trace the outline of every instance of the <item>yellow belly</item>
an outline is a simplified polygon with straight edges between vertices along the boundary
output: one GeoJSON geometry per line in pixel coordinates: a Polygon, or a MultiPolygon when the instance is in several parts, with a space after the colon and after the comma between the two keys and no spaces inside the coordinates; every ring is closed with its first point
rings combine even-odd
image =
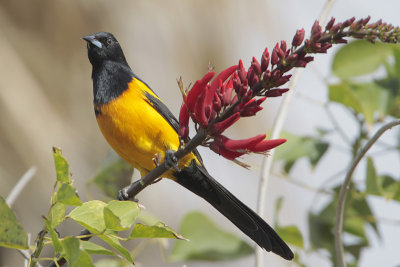
{"type": "MultiPolygon", "coordinates": [[[[170,125],[151,105],[146,99],[143,90],[155,96],[141,81],[134,79],[129,83],[129,89],[125,91],[118,97],[107,104],[98,107],[99,113],[96,118],[100,129],[106,139],[111,146],[121,157],[140,171],[142,176],[146,174],[155,167],[153,159],[158,153],[163,161],[165,151],[169,149],[177,150],[179,146],[179,138],[176,132],[170,125]]],[[[187,165],[195,156],[190,154],[182,159],[179,164],[180,168],[187,165]]],[[[167,172],[163,177],[172,178],[172,172],[167,172]]]]}

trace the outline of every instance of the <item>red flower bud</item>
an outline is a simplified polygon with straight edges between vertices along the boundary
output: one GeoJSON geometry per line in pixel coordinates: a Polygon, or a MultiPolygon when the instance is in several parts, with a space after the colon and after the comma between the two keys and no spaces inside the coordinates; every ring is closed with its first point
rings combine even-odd
{"type": "Polygon", "coordinates": [[[247,74],[247,77],[248,83],[250,86],[251,87],[256,84],[259,80],[259,79],[255,72],[253,68],[250,68],[247,74]]]}
{"type": "Polygon", "coordinates": [[[343,22],[343,28],[349,27],[355,20],[355,17],[351,17],[353,18],[347,19],[347,20],[343,22]]]}
{"type": "Polygon", "coordinates": [[[284,53],[285,54],[286,54],[287,48],[287,46],[286,41],[282,40],[281,43],[280,48],[284,53]]]}
{"type": "Polygon", "coordinates": [[[313,25],[312,28],[311,32],[311,36],[310,40],[312,44],[313,43],[319,40],[322,36],[322,30],[320,25],[319,24],[318,20],[316,20],[313,25]]]}
{"type": "Polygon", "coordinates": [[[208,72],[201,80],[197,80],[190,91],[188,92],[186,100],[186,104],[189,110],[193,113],[197,102],[200,95],[209,81],[211,80],[215,73],[213,72],[208,72]]]}
{"type": "Polygon", "coordinates": [[[277,43],[272,52],[271,59],[271,64],[274,65],[278,64],[279,60],[278,53],[279,48],[280,50],[279,45],[278,43],[277,43]]]}
{"type": "MultiPolygon", "coordinates": [[[[206,87],[207,89],[205,92],[203,107],[207,107],[211,110],[212,104],[213,106],[213,101],[216,91],[217,87],[219,83],[224,81],[236,70],[237,66],[238,65],[234,65],[220,72],[216,77],[210,84],[210,85],[206,87]]],[[[207,126],[206,123],[205,126],[207,126]]],[[[205,116],[208,117],[210,116],[205,116]]]]}
{"type": "Polygon", "coordinates": [[[220,111],[221,107],[221,100],[217,93],[214,94],[213,105],[213,110],[218,113],[220,111]]]}
{"type": "Polygon", "coordinates": [[[286,88],[284,89],[272,89],[268,90],[265,94],[266,97],[275,97],[282,96],[282,94],[283,94],[289,90],[290,89],[286,88]]]}
{"type": "Polygon", "coordinates": [[[263,80],[264,81],[269,81],[271,78],[271,73],[268,69],[267,71],[263,73],[263,78],[262,76],[263,80]]]}
{"type": "Polygon", "coordinates": [[[267,47],[262,55],[261,60],[261,71],[264,72],[267,70],[269,63],[270,58],[269,53],[267,47]]]}
{"type": "Polygon", "coordinates": [[[338,23],[338,24],[332,26],[331,31],[331,33],[335,34],[341,29],[342,23],[338,23]]]}
{"type": "Polygon", "coordinates": [[[223,95],[222,105],[225,106],[230,105],[231,103],[232,98],[233,86],[232,77],[227,83],[226,82],[224,87],[225,89],[223,95]]]}
{"type": "Polygon", "coordinates": [[[208,120],[206,116],[205,109],[205,100],[204,102],[205,97],[206,89],[200,95],[196,103],[194,113],[196,121],[200,126],[200,127],[204,128],[208,126],[208,120]]]}
{"type": "Polygon", "coordinates": [[[301,29],[296,31],[296,33],[292,41],[292,46],[296,47],[301,45],[301,44],[303,41],[305,36],[305,32],[304,28],[301,29]]]}
{"type": "Polygon", "coordinates": [[[280,78],[275,82],[274,81],[274,86],[278,87],[288,82],[290,79],[292,75],[287,75],[283,76],[280,78]]]}
{"type": "Polygon", "coordinates": [[[239,62],[239,64],[237,70],[238,75],[240,79],[241,83],[245,82],[247,73],[244,68],[243,63],[240,59],[239,62]]]}
{"type": "Polygon", "coordinates": [[[212,126],[210,135],[220,134],[235,123],[240,117],[240,113],[238,112],[235,113],[226,119],[220,122],[216,123],[212,126]]]}
{"type": "Polygon", "coordinates": [[[253,116],[258,112],[262,110],[263,108],[259,106],[256,106],[252,107],[247,107],[243,109],[240,113],[240,116],[243,117],[248,117],[253,116]]]}
{"type": "Polygon", "coordinates": [[[258,143],[249,150],[252,152],[259,153],[266,152],[266,151],[274,148],[286,142],[286,139],[274,139],[272,140],[264,140],[258,143]]]}
{"type": "Polygon", "coordinates": [[[325,28],[326,32],[327,31],[331,30],[332,26],[334,25],[335,19],[334,17],[331,17],[330,21],[328,22],[325,28]]]}
{"type": "Polygon", "coordinates": [[[188,138],[189,132],[189,112],[187,107],[185,103],[184,102],[181,106],[179,117],[179,134],[182,139],[185,140],[188,138]]]}
{"type": "Polygon", "coordinates": [[[233,88],[234,88],[236,93],[238,93],[240,90],[240,86],[241,88],[242,84],[238,75],[236,74],[238,73],[234,73],[232,80],[233,84],[233,88]]]}
{"type": "Polygon", "coordinates": [[[214,139],[214,143],[215,142],[222,145],[225,149],[238,152],[245,153],[250,149],[248,148],[252,148],[256,145],[261,142],[266,138],[266,134],[261,134],[251,138],[239,140],[234,140],[230,139],[223,135],[216,136],[214,139]]]}
{"type": "Polygon", "coordinates": [[[238,157],[239,157],[246,153],[242,153],[228,150],[219,144],[215,142],[212,142],[209,146],[211,150],[220,155],[226,158],[226,159],[233,160],[238,157]]]}
{"type": "Polygon", "coordinates": [[[257,75],[260,75],[262,71],[261,72],[261,68],[260,64],[254,56],[252,59],[252,61],[251,66],[254,71],[257,75]]]}

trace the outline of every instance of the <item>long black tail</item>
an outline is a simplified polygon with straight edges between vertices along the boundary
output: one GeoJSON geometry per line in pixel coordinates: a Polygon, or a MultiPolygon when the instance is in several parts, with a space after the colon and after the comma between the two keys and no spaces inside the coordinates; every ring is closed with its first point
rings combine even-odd
{"type": "Polygon", "coordinates": [[[233,195],[213,178],[209,175],[205,169],[192,162],[192,164],[188,167],[175,174],[176,178],[176,182],[203,198],[213,206],[240,229],[244,233],[257,243],[261,247],[268,251],[272,251],[287,260],[293,259],[293,253],[287,245],[270,226],[253,211],[233,195]]]}

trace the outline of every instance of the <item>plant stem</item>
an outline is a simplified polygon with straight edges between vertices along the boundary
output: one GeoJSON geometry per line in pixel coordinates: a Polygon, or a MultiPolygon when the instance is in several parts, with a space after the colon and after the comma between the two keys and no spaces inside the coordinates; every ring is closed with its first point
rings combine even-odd
{"type": "Polygon", "coordinates": [[[345,203],[346,197],[350,187],[351,178],[354,171],[358,164],[366,153],[385,131],[400,124],[400,120],[396,120],[383,125],[375,134],[357,153],[355,158],[351,164],[347,173],[343,184],[340,190],[338,202],[336,215],[335,236],[335,248],[337,261],[340,267],[347,267],[346,263],[344,259],[344,250],[342,242],[342,233],[344,213],[345,203]]]}
{"type": "MultiPolygon", "coordinates": [[[[279,110],[272,128],[272,133],[270,139],[278,138],[282,130],[284,121],[285,121],[288,108],[295,90],[294,91],[298,79],[302,72],[302,69],[297,68],[292,77],[291,82],[289,86],[290,90],[286,93],[279,110]]],[[[263,159],[260,181],[257,204],[257,212],[260,217],[263,218],[265,213],[265,202],[267,187],[269,179],[271,173],[271,169],[274,156],[274,150],[271,150],[269,156],[263,159]]],[[[323,25],[327,18],[329,12],[335,1],[336,0],[327,0],[320,14],[319,20],[323,25]]],[[[255,266],[260,267],[264,266],[263,262],[264,256],[263,258],[264,253],[263,249],[257,246],[255,256],[255,266]]],[[[297,51],[304,50],[305,46],[301,46],[297,51]]]]}

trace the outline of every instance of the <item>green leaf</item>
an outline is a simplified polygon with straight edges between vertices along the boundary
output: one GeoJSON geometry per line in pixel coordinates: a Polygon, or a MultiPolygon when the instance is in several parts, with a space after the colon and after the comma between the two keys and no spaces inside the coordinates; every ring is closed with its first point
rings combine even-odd
{"type": "Polygon", "coordinates": [[[114,200],[110,201],[104,209],[104,214],[105,224],[107,229],[121,231],[129,229],[136,219],[140,211],[139,205],[137,203],[130,201],[118,201],[114,200]]]}
{"type": "Polygon", "coordinates": [[[340,78],[345,79],[351,78],[357,76],[368,74],[375,71],[380,66],[385,62],[387,58],[393,54],[392,45],[388,45],[377,42],[374,45],[369,42],[361,40],[357,40],[348,44],[349,45],[344,46],[335,54],[332,65],[332,70],[333,74],[340,78]]]}
{"type": "Polygon", "coordinates": [[[179,239],[186,240],[183,236],[179,234],[175,231],[161,222],[159,222],[156,224],[151,226],[145,225],[139,223],[135,224],[135,225],[131,233],[129,238],[131,239],[136,238],[166,238],[179,239]]]}
{"type": "Polygon", "coordinates": [[[119,259],[101,259],[101,260],[96,262],[96,267],[133,267],[135,266],[126,261],[119,259]]]}
{"type": "Polygon", "coordinates": [[[310,161],[312,167],[314,168],[318,163],[327,150],[330,145],[318,138],[307,136],[301,137],[285,132],[282,134],[282,138],[286,138],[287,142],[277,150],[275,155],[277,160],[283,160],[285,165],[284,166],[285,172],[289,173],[295,162],[299,159],[305,157],[310,161]]]}
{"type": "Polygon", "coordinates": [[[86,202],[71,211],[68,216],[75,221],[89,230],[90,232],[95,233],[103,232],[105,230],[104,213],[104,208],[107,204],[101,201],[97,200],[86,202]]]}
{"type": "Polygon", "coordinates": [[[180,241],[176,242],[169,259],[173,261],[198,260],[216,261],[227,260],[231,260],[247,256],[253,253],[253,248],[245,242],[241,240],[237,237],[217,227],[211,220],[201,213],[197,212],[191,212],[185,216],[181,224],[180,231],[182,235],[190,239],[190,242],[184,242],[180,241]]]}
{"type": "Polygon", "coordinates": [[[117,232],[109,230],[107,230],[104,232],[105,233],[98,236],[100,238],[107,243],[112,247],[118,251],[125,259],[132,263],[134,263],[133,259],[129,251],[123,247],[120,243],[118,238],[115,236],[117,236],[117,232]]]}
{"type": "Polygon", "coordinates": [[[276,231],[280,237],[288,243],[296,246],[300,248],[304,248],[303,242],[303,238],[301,233],[299,229],[295,226],[293,225],[289,225],[291,226],[283,226],[285,227],[278,226],[276,227],[276,231]]]}
{"type": "Polygon", "coordinates": [[[95,267],[95,266],[92,261],[92,259],[88,252],[84,251],[86,250],[81,250],[79,256],[79,257],[76,262],[72,265],[70,265],[68,266],[75,267],[95,267]]]}
{"type": "Polygon", "coordinates": [[[62,156],[62,152],[60,148],[54,147],[53,148],[53,155],[55,164],[57,181],[64,183],[68,183],[70,182],[69,173],[69,166],[67,160],[62,156]]]}
{"type": "Polygon", "coordinates": [[[368,157],[367,160],[366,180],[366,193],[376,195],[381,195],[381,189],[378,181],[378,177],[376,171],[373,161],[371,157],[368,157]]]}
{"type": "Polygon", "coordinates": [[[54,228],[56,228],[64,219],[64,218],[66,211],[66,205],[60,202],[56,202],[51,208],[49,214],[49,221],[51,222],[51,226],[54,228]]]}
{"type": "Polygon", "coordinates": [[[375,82],[365,83],[355,83],[343,82],[338,84],[329,85],[329,98],[330,100],[341,104],[354,110],[354,111],[363,115],[367,123],[372,124],[375,122],[374,114],[377,112],[380,117],[386,116],[389,110],[389,104],[391,100],[390,92],[375,82]]]}
{"type": "Polygon", "coordinates": [[[61,241],[58,236],[51,224],[51,222],[45,218],[45,222],[48,231],[52,240],[54,249],[54,255],[59,255],[63,254],[63,247],[61,241]]]}
{"type": "Polygon", "coordinates": [[[28,249],[28,244],[27,242],[28,238],[27,234],[23,229],[22,225],[20,224],[11,208],[7,204],[5,200],[0,196],[0,246],[11,248],[20,249],[28,249]]]}
{"type": "Polygon", "coordinates": [[[113,252],[101,246],[89,241],[86,241],[80,240],[80,245],[82,249],[83,249],[90,254],[95,255],[112,255],[114,256],[117,255],[113,252]]]}
{"type": "Polygon", "coordinates": [[[62,183],[57,192],[56,197],[57,201],[67,205],[74,206],[78,206],[82,205],[82,203],[76,191],[75,187],[70,184],[66,183],[62,183]]]}
{"type": "Polygon", "coordinates": [[[78,260],[80,256],[81,251],[80,248],[80,240],[74,237],[66,237],[61,241],[64,252],[64,256],[70,266],[74,266],[74,265],[78,260]]]}
{"type": "Polygon", "coordinates": [[[380,183],[382,187],[383,195],[384,197],[388,199],[392,199],[398,201],[400,201],[400,185],[399,181],[396,180],[390,176],[386,175],[382,175],[384,176],[379,176],[380,183]]]}
{"type": "Polygon", "coordinates": [[[109,154],[98,171],[94,177],[90,182],[94,182],[106,195],[112,198],[115,198],[119,190],[130,183],[133,171],[133,167],[129,164],[123,160],[114,152],[109,154]]]}

